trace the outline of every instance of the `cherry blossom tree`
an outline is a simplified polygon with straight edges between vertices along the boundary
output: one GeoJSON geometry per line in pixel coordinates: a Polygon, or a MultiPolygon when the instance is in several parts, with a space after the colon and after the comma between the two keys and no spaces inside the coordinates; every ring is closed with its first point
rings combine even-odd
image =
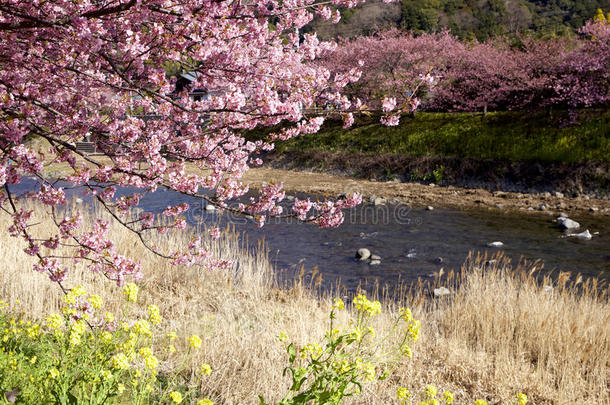
{"type": "Polygon", "coordinates": [[[416,36],[412,33],[392,29],[373,36],[365,36],[350,40],[340,40],[334,52],[319,61],[322,65],[335,72],[346,72],[358,63],[362,72],[361,77],[357,82],[349,83],[343,92],[372,106],[379,102],[385,97],[391,97],[399,101],[413,100],[415,90],[420,97],[427,95],[438,79],[438,75],[446,66],[451,56],[461,51],[465,46],[447,31],[437,34],[424,34],[416,36]]]}
{"type": "Polygon", "coordinates": [[[517,110],[543,108],[553,106],[568,108],[607,105],[609,101],[610,58],[609,45],[610,24],[605,20],[598,18],[589,22],[581,29],[579,38],[560,37],[547,39],[520,37],[517,45],[501,38],[483,43],[475,41],[466,44],[448,32],[418,35],[392,30],[372,36],[340,41],[335,51],[321,59],[320,63],[334,72],[346,72],[357,62],[361,67],[362,75],[361,80],[347,84],[344,93],[377,107],[385,97],[393,98],[399,106],[403,102],[418,104],[411,91],[416,88],[424,109],[447,111],[517,110]]]}
{"type": "MultiPolygon", "coordinates": [[[[280,184],[264,184],[257,197],[240,204],[231,202],[248,192],[248,186],[240,180],[249,167],[261,164],[258,153],[272,149],[274,141],[316,132],[329,113],[316,107],[331,102],[341,107],[331,113],[343,115],[348,125],[353,119],[350,113],[361,106],[341,94],[341,89],[359,77],[356,67],[337,74],[311,61],[334,49],[333,43],[319,41],[315,34],[299,35],[297,31],[317,15],[336,22],[341,18],[337,7],[355,7],[363,0],[79,0],[7,0],[0,3],[0,198],[0,208],[13,217],[10,235],[26,240],[26,253],[38,258],[36,268],[61,285],[72,260],[88,263],[89,268],[120,284],[128,277],[141,277],[138,261],[120,254],[120,249],[106,236],[110,224],[99,219],[95,224],[83,224],[81,213],[65,214],[66,190],[58,185],[66,181],[70,189],[82,189],[146,244],[146,233],[185,228],[188,204],[169,207],[163,213],[169,222],[161,226],[151,212],[143,212],[135,219],[128,215],[145,194],[162,187],[202,199],[224,210],[255,216],[261,226],[269,216],[292,216],[330,228],[342,223],[342,209],[353,207],[362,200],[354,193],[336,201],[296,200],[290,212],[284,212],[279,204],[285,196],[280,184]],[[56,226],[46,239],[37,238],[31,232],[35,219],[32,211],[24,207],[13,189],[25,176],[39,181],[33,196],[46,206],[56,226]],[[179,72],[189,72],[195,78],[191,88],[202,90],[206,97],[191,98],[188,89],[176,91],[175,79],[165,73],[168,66],[179,72]],[[283,129],[263,141],[249,142],[241,135],[244,130],[281,123],[283,129]],[[55,179],[46,175],[45,168],[52,164],[67,164],[70,172],[55,179]],[[91,139],[100,155],[87,155],[74,146],[84,138],[91,139]],[[130,187],[138,191],[128,196],[118,196],[116,187],[130,187]],[[37,150],[27,140],[35,137],[45,148],[37,150]],[[71,259],[58,249],[71,250],[71,259]]],[[[177,252],[154,252],[178,263],[225,266],[210,257],[200,238],[177,252]]]]}

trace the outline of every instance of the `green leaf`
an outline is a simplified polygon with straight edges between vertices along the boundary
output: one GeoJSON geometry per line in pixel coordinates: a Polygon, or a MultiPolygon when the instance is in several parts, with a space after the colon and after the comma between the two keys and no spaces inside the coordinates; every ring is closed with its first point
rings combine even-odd
{"type": "Polygon", "coordinates": [[[289,361],[291,364],[294,363],[294,362],[296,358],[296,351],[293,343],[291,343],[287,348],[287,352],[289,356],[289,361]]]}

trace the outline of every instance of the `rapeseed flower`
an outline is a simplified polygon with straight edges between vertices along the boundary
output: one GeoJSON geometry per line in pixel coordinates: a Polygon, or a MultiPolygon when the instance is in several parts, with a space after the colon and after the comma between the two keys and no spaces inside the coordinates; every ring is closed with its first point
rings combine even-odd
{"type": "Polygon", "coordinates": [[[178,391],[174,391],[169,394],[170,399],[174,402],[174,403],[179,404],[181,403],[183,399],[181,393],[177,392],[178,391]]]}
{"type": "Polygon", "coordinates": [[[366,313],[370,316],[373,316],[381,312],[381,305],[379,301],[371,301],[366,298],[363,294],[358,294],[354,299],[353,303],[356,309],[364,313],[366,313]]]}
{"type": "Polygon", "coordinates": [[[197,401],[196,405],[213,405],[213,402],[210,400],[206,398],[207,399],[204,399],[197,401]]]}
{"type": "Polygon", "coordinates": [[[397,400],[401,401],[401,404],[405,404],[407,400],[411,395],[411,394],[408,389],[407,389],[403,387],[399,387],[397,390],[397,395],[396,393],[397,399],[397,400]]]}
{"type": "Polygon", "coordinates": [[[449,391],[445,391],[443,394],[443,398],[445,402],[445,404],[449,405],[453,404],[454,398],[454,394],[449,391]]]}
{"type": "Polygon", "coordinates": [[[158,366],[159,364],[159,360],[152,354],[145,357],[144,358],[144,362],[146,367],[151,370],[155,370],[158,366]]]}
{"type": "Polygon", "coordinates": [[[200,348],[202,343],[201,339],[196,335],[192,335],[189,340],[190,344],[190,346],[196,349],[200,348]]]}
{"type": "Polygon", "coordinates": [[[162,321],[162,317],[160,316],[159,309],[156,305],[148,305],[149,322],[154,325],[159,325],[162,321]]]}
{"type": "Polygon", "coordinates": [[[148,321],[142,319],[137,321],[136,321],[132,327],[132,330],[138,335],[151,336],[152,334],[151,327],[148,321]]]}
{"type": "Polygon", "coordinates": [[[517,401],[519,405],[526,405],[528,400],[526,395],[522,393],[518,393],[516,396],[517,401]]]}
{"type": "Polygon", "coordinates": [[[103,302],[102,298],[98,295],[92,295],[89,297],[89,301],[91,305],[94,309],[98,309],[102,307],[103,303],[103,302]]]}
{"type": "Polygon", "coordinates": [[[438,390],[436,386],[432,385],[428,385],[426,386],[425,395],[429,398],[435,398],[438,392],[438,390]]]}
{"type": "Polygon", "coordinates": [[[209,364],[205,363],[203,363],[201,367],[201,373],[205,375],[210,375],[212,371],[212,370],[209,364]]]}
{"type": "Polygon", "coordinates": [[[114,368],[120,370],[124,370],[128,368],[129,366],[129,362],[126,355],[123,353],[118,353],[112,357],[111,361],[114,368]]]}
{"type": "Polygon", "coordinates": [[[339,310],[343,310],[344,308],[344,302],[339,298],[335,298],[334,301],[333,308],[339,310]]]}
{"type": "Polygon", "coordinates": [[[134,304],[137,300],[138,292],[139,290],[137,286],[133,283],[126,283],[123,287],[123,291],[126,298],[128,302],[134,302],[134,304]]]}

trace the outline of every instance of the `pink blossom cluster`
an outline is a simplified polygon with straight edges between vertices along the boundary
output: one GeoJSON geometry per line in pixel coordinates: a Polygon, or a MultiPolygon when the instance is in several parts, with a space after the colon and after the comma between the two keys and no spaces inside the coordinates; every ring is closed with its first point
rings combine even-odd
{"type": "Polygon", "coordinates": [[[354,98],[359,98],[369,105],[381,107],[386,114],[381,121],[387,125],[397,125],[399,117],[388,113],[393,110],[392,99],[396,99],[401,111],[415,111],[422,104],[422,108],[446,111],[465,111],[534,109],[552,106],[573,107],[607,106],[610,102],[610,38],[610,24],[604,21],[589,21],[580,29],[578,37],[534,38],[522,36],[518,47],[500,38],[485,43],[475,42],[465,43],[447,32],[417,35],[396,30],[390,30],[373,36],[357,38],[340,42],[335,51],[324,57],[320,63],[338,75],[353,69],[353,60],[362,61],[362,78],[345,86],[344,93],[354,98]]]}
{"type": "MultiPolygon", "coordinates": [[[[310,33],[299,35],[294,32],[318,16],[337,22],[340,18],[338,7],[356,7],[364,0],[292,0],[284,1],[165,0],[137,1],[5,0],[0,8],[0,99],[2,103],[0,129],[0,208],[14,215],[10,233],[27,241],[27,253],[39,257],[37,268],[59,283],[65,276],[65,267],[52,252],[60,246],[72,252],[74,260],[86,262],[88,267],[121,284],[128,277],[140,277],[140,264],[120,254],[119,249],[107,236],[107,223],[83,224],[80,214],[67,214],[59,207],[67,201],[58,179],[71,184],[64,189],[80,189],[112,213],[114,219],[139,235],[153,228],[162,233],[186,227],[187,204],[169,208],[163,212],[175,222],[155,227],[152,213],[143,213],[133,219],[128,215],[145,194],[162,187],[200,198],[207,198],[220,208],[229,208],[228,201],[243,196],[250,188],[240,180],[252,164],[261,164],[261,153],[273,149],[273,141],[317,132],[328,115],[343,117],[346,127],[354,123],[353,113],[364,107],[361,101],[341,94],[360,79],[362,66],[352,66],[336,73],[316,60],[333,52],[337,46],[310,33]],[[23,175],[38,178],[42,185],[34,196],[48,206],[57,228],[38,241],[30,235],[31,212],[22,209],[10,186],[19,183],[23,175]],[[243,137],[244,130],[281,124],[282,129],[269,140],[249,141],[243,137]],[[50,180],[44,170],[46,164],[59,163],[67,167],[70,173],[50,180]],[[194,79],[187,88],[179,88],[176,77],[165,72],[167,66],[194,79]],[[89,156],[75,146],[84,139],[93,143],[97,154],[89,156]],[[116,186],[138,188],[132,195],[116,197],[116,186]],[[36,150],[25,136],[37,138],[46,150],[36,150]],[[324,103],[334,103],[336,110],[319,111],[324,103]],[[194,98],[190,93],[197,88],[204,96],[194,98]]],[[[239,212],[257,216],[261,225],[267,216],[292,215],[305,219],[307,206],[297,206],[296,211],[285,215],[280,204],[284,196],[281,185],[265,184],[258,198],[238,208],[239,212]]],[[[349,208],[355,200],[313,204],[319,226],[337,226],[342,220],[341,209],[349,208]]],[[[177,263],[228,266],[228,262],[210,258],[204,246],[196,243],[174,256],[177,263]]]]}

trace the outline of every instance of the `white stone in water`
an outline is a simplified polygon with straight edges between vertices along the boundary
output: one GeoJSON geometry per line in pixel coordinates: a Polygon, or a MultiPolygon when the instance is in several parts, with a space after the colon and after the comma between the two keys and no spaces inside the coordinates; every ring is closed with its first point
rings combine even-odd
{"type": "Polygon", "coordinates": [[[580,239],[586,240],[590,240],[592,239],[592,235],[589,231],[588,229],[584,231],[584,232],[573,235],[574,236],[580,239]]]}
{"type": "Polygon", "coordinates": [[[561,229],[576,229],[580,227],[579,223],[569,218],[565,217],[558,217],[557,220],[561,229]]]}
{"type": "Polygon", "coordinates": [[[445,287],[438,287],[440,288],[435,288],[433,292],[435,297],[440,297],[448,295],[452,294],[451,293],[451,291],[445,287]]]}
{"type": "Polygon", "coordinates": [[[216,210],[216,207],[215,206],[211,204],[207,204],[205,208],[205,210],[211,212],[216,210]]]}
{"type": "Polygon", "coordinates": [[[379,265],[381,264],[381,260],[374,259],[376,260],[371,260],[369,264],[369,265],[374,266],[379,265]]]}
{"type": "Polygon", "coordinates": [[[361,261],[365,261],[369,259],[371,257],[371,253],[369,249],[365,248],[361,248],[359,249],[358,249],[356,254],[356,258],[361,261]]]}
{"type": "Polygon", "coordinates": [[[505,244],[503,242],[499,241],[495,241],[487,244],[488,247],[501,247],[505,244]]]}

